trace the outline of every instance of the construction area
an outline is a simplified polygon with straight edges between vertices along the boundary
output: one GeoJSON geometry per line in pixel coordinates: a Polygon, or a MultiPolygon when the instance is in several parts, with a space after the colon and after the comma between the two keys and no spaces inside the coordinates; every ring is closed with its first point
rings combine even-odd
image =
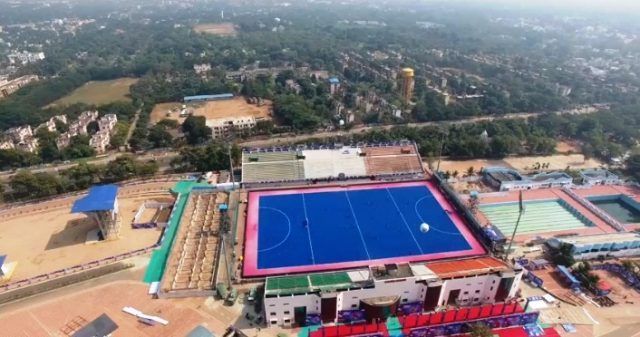
{"type": "Polygon", "coordinates": [[[0,211],[0,216],[3,220],[0,226],[0,247],[9,260],[17,263],[11,282],[22,280],[121,254],[154,246],[162,233],[156,229],[140,230],[134,229],[129,225],[141,204],[151,201],[171,202],[174,198],[167,190],[174,182],[162,183],[151,182],[147,184],[138,184],[122,187],[118,193],[119,210],[122,224],[118,239],[106,241],[98,241],[87,244],[87,234],[98,228],[94,220],[83,214],[71,214],[72,204],[83,195],[70,196],[37,203],[29,203],[0,211]]]}
{"type": "Polygon", "coordinates": [[[563,170],[568,167],[571,169],[582,169],[603,167],[603,163],[593,158],[586,159],[583,154],[556,154],[558,155],[542,156],[509,157],[499,160],[484,159],[464,160],[441,160],[440,167],[440,171],[457,171],[462,174],[467,171],[469,167],[473,167],[475,171],[479,171],[483,168],[492,167],[505,167],[514,169],[523,172],[527,172],[534,171],[537,165],[546,164],[550,165],[544,170],[563,170]]]}
{"type": "Polygon", "coordinates": [[[244,97],[235,97],[231,99],[203,102],[191,103],[187,104],[181,103],[162,103],[155,106],[150,116],[150,121],[153,125],[163,119],[177,120],[180,124],[187,118],[186,114],[181,114],[184,104],[186,112],[195,116],[202,116],[209,120],[228,118],[253,117],[257,120],[271,120],[273,105],[271,101],[267,100],[261,100],[260,104],[248,102],[244,97]]]}
{"type": "Polygon", "coordinates": [[[203,190],[204,191],[192,191],[184,208],[171,253],[168,258],[161,284],[159,297],[168,297],[213,296],[215,289],[215,268],[219,256],[221,223],[225,221],[224,214],[226,212],[228,195],[226,193],[203,190]]]}

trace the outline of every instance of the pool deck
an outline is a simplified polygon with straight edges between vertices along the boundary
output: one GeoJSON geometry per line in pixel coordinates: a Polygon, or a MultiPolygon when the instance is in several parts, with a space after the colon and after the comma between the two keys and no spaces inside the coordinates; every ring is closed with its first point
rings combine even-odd
{"type": "MultiPolygon", "coordinates": [[[[548,238],[572,234],[583,235],[591,235],[611,233],[615,233],[617,231],[610,226],[598,216],[587,209],[560,189],[554,188],[549,189],[540,189],[523,191],[523,201],[562,199],[574,208],[595,224],[595,227],[589,227],[557,231],[541,232],[522,234],[516,234],[515,241],[521,243],[540,237],[548,238]]],[[[518,202],[519,198],[519,191],[485,193],[479,195],[481,205],[512,202],[518,202]]],[[[475,214],[478,221],[482,224],[488,224],[490,220],[480,211],[475,214]]],[[[513,233],[503,233],[507,238],[513,233]]]]}
{"type": "MultiPolygon", "coordinates": [[[[586,198],[595,196],[618,195],[626,195],[630,197],[635,201],[640,203],[640,188],[635,186],[627,185],[599,185],[586,188],[573,189],[574,192],[582,197],[586,198]]],[[[624,225],[626,229],[631,231],[633,230],[640,229],[640,223],[633,224],[626,224],[624,225]]]]}

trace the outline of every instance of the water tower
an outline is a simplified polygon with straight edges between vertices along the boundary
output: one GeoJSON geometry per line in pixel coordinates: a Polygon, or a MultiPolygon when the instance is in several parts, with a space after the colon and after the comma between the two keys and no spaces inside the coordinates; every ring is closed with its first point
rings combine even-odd
{"type": "Polygon", "coordinates": [[[411,68],[403,68],[402,71],[402,88],[401,86],[403,103],[408,104],[413,96],[414,84],[414,70],[411,68]]]}

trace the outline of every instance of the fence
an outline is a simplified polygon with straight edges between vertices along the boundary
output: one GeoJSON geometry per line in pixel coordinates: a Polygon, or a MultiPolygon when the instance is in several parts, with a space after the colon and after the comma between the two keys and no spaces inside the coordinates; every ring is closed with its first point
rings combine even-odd
{"type": "Polygon", "coordinates": [[[621,232],[626,232],[626,230],[622,224],[595,206],[591,203],[574,192],[570,188],[563,187],[562,190],[564,192],[590,211],[595,214],[615,229],[621,232]]]}
{"type": "Polygon", "coordinates": [[[111,264],[136,256],[147,254],[157,247],[157,243],[152,246],[100,259],[66,268],[43,274],[17,281],[2,285],[0,285],[0,294],[29,286],[31,286],[62,277],[111,264]]]}

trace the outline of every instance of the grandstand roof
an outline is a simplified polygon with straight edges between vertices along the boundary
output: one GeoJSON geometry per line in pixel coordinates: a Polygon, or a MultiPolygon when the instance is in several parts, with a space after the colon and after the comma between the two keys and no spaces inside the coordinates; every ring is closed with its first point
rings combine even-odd
{"type": "Polygon", "coordinates": [[[117,196],[118,188],[116,185],[104,185],[100,186],[96,186],[89,188],[89,194],[75,201],[70,212],[74,213],[98,211],[104,211],[113,210],[115,206],[115,201],[117,196]]]}
{"type": "Polygon", "coordinates": [[[439,278],[448,278],[473,275],[493,273],[493,272],[509,270],[509,267],[503,262],[492,257],[481,257],[479,258],[463,260],[445,261],[426,263],[426,267],[435,273],[439,278]]]}
{"type": "Polygon", "coordinates": [[[186,96],[182,99],[185,101],[195,100],[216,99],[222,99],[233,98],[234,96],[233,94],[229,93],[224,93],[226,94],[205,95],[186,96]]]}
{"type": "Polygon", "coordinates": [[[360,288],[363,282],[371,281],[369,270],[357,270],[359,271],[344,272],[322,273],[303,275],[275,277],[269,277],[266,282],[265,289],[266,295],[284,295],[296,293],[301,293],[319,291],[333,291],[340,288],[360,288]]]}

